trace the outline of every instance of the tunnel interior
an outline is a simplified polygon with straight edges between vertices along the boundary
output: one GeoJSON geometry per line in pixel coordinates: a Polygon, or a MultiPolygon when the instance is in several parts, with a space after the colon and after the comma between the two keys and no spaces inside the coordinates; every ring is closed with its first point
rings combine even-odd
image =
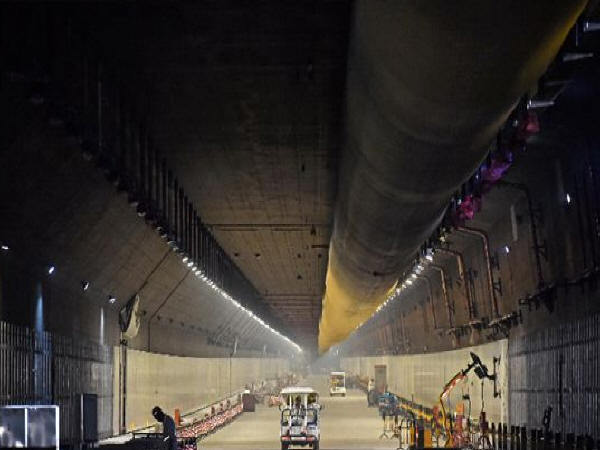
{"type": "Polygon", "coordinates": [[[595,0],[462,3],[371,0],[224,2],[0,2],[0,447],[85,448],[139,448],[141,432],[149,448],[391,448],[598,449],[600,445],[600,66],[600,11],[595,0]],[[303,429],[298,441],[283,417],[296,409],[303,429]],[[303,408],[285,403],[285,388],[306,396],[303,408]],[[151,412],[158,404],[169,420],[151,412]],[[311,435],[308,416],[320,430],[311,435]]]}

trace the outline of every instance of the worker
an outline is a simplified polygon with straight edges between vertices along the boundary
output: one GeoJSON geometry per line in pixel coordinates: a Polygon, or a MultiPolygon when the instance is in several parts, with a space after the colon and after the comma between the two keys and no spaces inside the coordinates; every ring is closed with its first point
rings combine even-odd
{"type": "Polygon", "coordinates": [[[374,397],[375,399],[375,390],[374,392],[375,386],[374,379],[370,378],[368,382],[367,389],[367,400],[368,406],[372,406],[375,402],[374,397]]]}
{"type": "Polygon", "coordinates": [[[157,421],[163,424],[163,433],[164,439],[167,444],[166,448],[170,450],[177,450],[176,428],[175,423],[172,417],[164,413],[159,406],[155,406],[152,410],[152,414],[157,421]]]}
{"type": "Polygon", "coordinates": [[[298,395],[295,399],[295,403],[294,407],[299,411],[299,410],[304,409],[304,406],[301,401],[301,397],[299,396],[298,395]]]}

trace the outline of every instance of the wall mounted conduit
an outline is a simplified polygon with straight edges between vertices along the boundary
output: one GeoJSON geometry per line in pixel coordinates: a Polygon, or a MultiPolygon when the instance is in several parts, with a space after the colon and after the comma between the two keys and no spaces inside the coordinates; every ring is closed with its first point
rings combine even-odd
{"type": "Polygon", "coordinates": [[[464,258],[461,252],[445,248],[436,248],[436,252],[437,251],[449,254],[455,257],[457,265],[460,282],[461,282],[464,290],[465,307],[468,317],[469,322],[473,321],[475,318],[474,310],[471,297],[470,292],[467,281],[465,277],[464,262],[464,258]]]}
{"type": "Polygon", "coordinates": [[[446,307],[447,316],[449,328],[453,328],[453,312],[452,307],[449,300],[447,289],[445,274],[443,267],[433,264],[427,265],[434,270],[439,272],[441,281],[443,300],[446,307]]]}
{"type": "Polygon", "coordinates": [[[493,276],[491,266],[491,262],[489,250],[489,239],[486,232],[483,230],[467,227],[457,227],[456,230],[463,233],[479,237],[482,241],[484,261],[485,261],[488,290],[490,302],[490,312],[493,318],[499,317],[499,313],[497,301],[493,285],[493,276]]]}
{"type": "Polygon", "coordinates": [[[533,204],[529,189],[526,184],[510,182],[505,180],[499,180],[498,185],[519,190],[525,195],[527,203],[530,226],[532,244],[536,265],[538,289],[544,288],[545,284],[542,267],[541,256],[545,256],[546,248],[544,244],[540,244],[539,239],[537,225],[537,221],[533,204]]]}
{"type": "Polygon", "coordinates": [[[431,314],[432,318],[433,328],[435,331],[438,328],[437,323],[434,304],[434,300],[433,296],[431,280],[427,276],[423,275],[417,275],[415,279],[424,281],[427,287],[428,299],[430,306],[431,314]]]}

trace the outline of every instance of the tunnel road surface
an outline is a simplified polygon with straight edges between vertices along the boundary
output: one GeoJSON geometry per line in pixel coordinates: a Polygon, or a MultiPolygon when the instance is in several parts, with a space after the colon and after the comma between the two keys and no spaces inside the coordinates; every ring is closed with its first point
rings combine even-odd
{"type": "MultiPolygon", "coordinates": [[[[358,449],[396,449],[398,445],[398,440],[378,439],[382,431],[383,423],[377,412],[377,408],[368,408],[365,394],[361,390],[349,389],[346,397],[329,397],[327,380],[327,376],[312,376],[300,384],[316,388],[320,394],[320,402],[324,407],[321,417],[321,440],[320,449],[325,450],[358,449]]],[[[276,408],[270,408],[258,404],[255,413],[245,413],[231,424],[200,442],[198,448],[227,449],[280,449],[279,432],[280,411],[276,408]]]]}

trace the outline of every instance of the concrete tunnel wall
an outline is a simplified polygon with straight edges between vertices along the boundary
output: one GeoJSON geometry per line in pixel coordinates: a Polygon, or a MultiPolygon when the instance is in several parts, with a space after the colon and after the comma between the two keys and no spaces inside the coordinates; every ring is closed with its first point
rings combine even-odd
{"type": "MultiPolygon", "coordinates": [[[[79,339],[83,338],[105,345],[113,346],[119,342],[118,311],[133,295],[140,294],[142,323],[138,336],[128,343],[132,348],[186,356],[227,356],[231,350],[230,345],[212,345],[208,338],[230,327],[234,332],[256,323],[247,317],[244,321],[236,316],[236,310],[197,278],[189,275],[190,271],[153,228],[144,221],[128,203],[127,195],[107,180],[100,169],[82,157],[80,142],[62,128],[49,126],[46,116],[50,112],[14,101],[22,108],[15,111],[15,139],[0,156],[0,167],[12,167],[0,179],[0,192],[4,195],[0,213],[9,219],[0,223],[0,239],[11,248],[0,260],[0,320],[79,339]],[[80,285],[84,279],[91,284],[85,293],[80,285]],[[55,273],[48,277],[47,268],[50,264],[56,267],[55,273]],[[114,304],[108,302],[109,295],[117,298],[114,304]],[[149,320],[156,312],[152,322],[150,340],[149,320]]],[[[280,340],[257,328],[240,337],[238,355],[250,356],[262,353],[263,345],[273,355],[288,348],[280,340]]],[[[13,95],[18,98],[19,90],[15,86],[13,95]]]]}
{"type": "MultiPolygon", "coordinates": [[[[493,383],[489,381],[484,382],[484,404],[488,419],[493,422],[507,423],[509,410],[508,369],[508,340],[501,340],[492,343],[458,350],[426,354],[391,356],[341,357],[341,366],[345,371],[374,378],[374,365],[383,364],[387,366],[387,377],[388,389],[398,395],[409,399],[428,407],[439,404],[439,396],[444,386],[459,370],[464,369],[471,360],[470,351],[476,353],[487,367],[491,375],[493,370],[492,357],[500,358],[498,386],[500,397],[493,398],[493,383]]],[[[475,374],[471,372],[466,383],[460,384],[454,389],[449,398],[452,405],[460,401],[461,392],[470,394],[472,406],[472,416],[478,416],[481,409],[481,384],[475,374]]]]}
{"type": "MultiPolygon", "coordinates": [[[[131,430],[154,423],[150,411],[157,404],[171,415],[176,407],[182,412],[190,411],[219,400],[251,383],[278,377],[289,371],[289,361],[277,358],[201,358],[183,357],[132,350],[127,351],[126,413],[127,429],[131,430]]],[[[113,433],[118,434],[118,424],[119,398],[115,394],[113,408],[113,433]]],[[[120,350],[117,346],[114,355],[115,374],[118,374],[119,354],[120,350]]],[[[118,392],[118,376],[114,376],[114,391],[118,392]]]]}

